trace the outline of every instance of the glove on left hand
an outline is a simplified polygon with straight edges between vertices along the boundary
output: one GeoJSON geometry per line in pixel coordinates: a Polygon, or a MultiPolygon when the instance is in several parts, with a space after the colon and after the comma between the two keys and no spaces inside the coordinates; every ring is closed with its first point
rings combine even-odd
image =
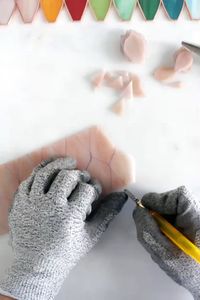
{"type": "Polygon", "coordinates": [[[118,214],[126,200],[126,196],[122,193],[116,193],[108,196],[94,215],[89,222],[85,221],[87,213],[90,209],[92,203],[98,199],[101,191],[99,184],[91,181],[88,173],[74,170],[76,164],[74,160],[69,158],[55,160],[51,162],[45,162],[38,167],[29,178],[20,185],[15,197],[14,202],[9,215],[9,222],[13,251],[14,249],[14,262],[6,277],[0,284],[0,293],[21,300],[52,300],[58,292],[64,279],[72,268],[78,261],[83,256],[96,244],[112,219],[118,214]]]}

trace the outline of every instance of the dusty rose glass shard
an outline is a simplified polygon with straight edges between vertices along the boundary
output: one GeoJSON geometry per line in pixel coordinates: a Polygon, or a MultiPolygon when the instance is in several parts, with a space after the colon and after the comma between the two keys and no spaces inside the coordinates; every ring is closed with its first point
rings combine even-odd
{"type": "Polygon", "coordinates": [[[193,63],[194,61],[192,52],[191,52],[185,48],[181,47],[177,52],[175,55],[175,67],[174,67],[176,72],[187,72],[192,69],[193,63]]]}
{"type": "Polygon", "coordinates": [[[121,36],[121,50],[124,55],[127,59],[133,63],[135,63],[140,64],[145,62],[145,60],[147,53],[147,47],[148,49],[147,42],[143,35],[133,30],[130,30],[125,33],[125,34],[121,36]]]}
{"type": "Polygon", "coordinates": [[[114,104],[111,108],[112,111],[119,116],[123,116],[125,111],[125,108],[126,100],[128,100],[123,98],[121,99],[114,103],[114,104]]]}
{"type": "Polygon", "coordinates": [[[11,17],[15,7],[15,1],[13,0],[0,0],[0,25],[7,25],[11,17]]]}
{"type": "Polygon", "coordinates": [[[8,216],[8,210],[12,202],[14,193],[21,181],[22,181],[30,175],[34,167],[44,159],[51,157],[71,156],[77,159],[77,168],[88,170],[94,178],[96,178],[102,185],[104,194],[120,189],[135,181],[135,166],[133,157],[127,155],[117,149],[108,138],[101,129],[97,127],[93,127],[63,139],[55,143],[13,161],[0,165],[0,234],[6,233],[8,230],[8,224],[7,220],[8,216]]]}
{"type": "Polygon", "coordinates": [[[39,5],[39,0],[16,0],[16,3],[21,15],[24,22],[25,23],[31,23],[33,20],[35,14],[38,9],[39,5]]]}

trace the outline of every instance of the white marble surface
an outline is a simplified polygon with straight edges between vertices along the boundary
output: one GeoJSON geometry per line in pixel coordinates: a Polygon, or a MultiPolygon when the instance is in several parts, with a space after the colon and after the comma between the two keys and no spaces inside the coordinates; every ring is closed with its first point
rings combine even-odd
{"type": "MultiPolygon", "coordinates": [[[[200,28],[199,22],[191,22],[183,15],[177,23],[168,21],[160,12],[155,22],[144,22],[136,13],[134,20],[129,23],[119,22],[114,13],[110,13],[106,22],[101,24],[93,21],[88,12],[81,24],[69,22],[64,11],[54,25],[44,23],[40,15],[32,25],[23,25],[16,14],[8,26],[0,29],[0,163],[4,162],[63,136],[93,124],[101,124],[119,146],[135,156],[137,164],[137,183],[132,187],[139,196],[148,191],[164,191],[185,184],[200,198],[199,178],[200,174],[200,60],[196,57],[194,69],[191,74],[183,76],[186,86],[181,91],[162,86],[153,80],[151,74],[155,67],[161,63],[167,63],[174,51],[183,39],[190,41],[199,42],[200,28]],[[143,79],[147,97],[143,99],[136,99],[130,103],[126,116],[121,119],[111,113],[109,108],[117,96],[107,89],[99,90],[94,93],[89,86],[88,76],[102,67],[111,70],[120,69],[131,70],[140,74],[143,79]],[[149,56],[145,66],[134,66],[127,62],[119,52],[119,35],[130,27],[144,33],[149,42],[149,56]]],[[[131,217],[134,204],[128,203],[121,214],[113,223],[96,248],[75,268],[66,281],[57,299],[79,300],[83,299],[94,300],[130,300],[134,299],[163,300],[191,300],[192,298],[188,292],[171,281],[153,262],[137,241],[135,226],[131,217]]],[[[11,259],[12,255],[7,242],[7,236],[0,239],[0,271],[1,275],[11,259]]]]}

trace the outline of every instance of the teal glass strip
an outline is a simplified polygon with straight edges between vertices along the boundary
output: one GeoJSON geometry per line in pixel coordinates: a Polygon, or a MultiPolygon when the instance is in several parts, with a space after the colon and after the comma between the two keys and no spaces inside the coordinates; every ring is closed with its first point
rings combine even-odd
{"type": "Polygon", "coordinates": [[[169,16],[172,20],[177,20],[182,10],[184,2],[184,0],[163,0],[163,3],[167,12],[169,16]]]}

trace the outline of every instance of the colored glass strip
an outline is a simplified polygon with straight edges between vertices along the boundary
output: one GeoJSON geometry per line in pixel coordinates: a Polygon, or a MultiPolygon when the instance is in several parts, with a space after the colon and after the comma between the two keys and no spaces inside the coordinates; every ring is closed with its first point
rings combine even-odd
{"type": "Polygon", "coordinates": [[[15,7],[15,1],[13,0],[1,0],[0,3],[0,23],[1,25],[5,25],[8,24],[9,21],[11,17],[15,7]]]}
{"type": "Polygon", "coordinates": [[[182,10],[184,2],[184,0],[163,0],[163,4],[167,13],[170,19],[171,18],[173,20],[177,20],[182,10]]]}
{"type": "Polygon", "coordinates": [[[144,16],[146,19],[147,20],[153,20],[158,10],[160,4],[160,0],[139,0],[139,4],[144,16]]]}
{"type": "Polygon", "coordinates": [[[46,18],[48,22],[55,22],[58,16],[63,4],[63,1],[61,0],[42,0],[40,1],[41,7],[46,18]]]}
{"type": "Polygon", "coordinates": [[[137,3],[137,0],[129,0],[123,1],[125,0],[114,0],[114,4],[116,8],[117,12],[119,16],[122,20],[127,21],[131,19],[132,15],[137,3]]]}
{"type": "Polygon", "coordinates": [[[31,23],[33,20],[34,16],[38,9],[39,5],[39,0],[28,0],[30,1],[24,0],[16,0],[16,4],[19,10],[23,20],[26,23],[31,23]]]}
{"type": "Polygon", "coordinates": [[[82,17],[84,12],[87,5],[87,0],[65,0],[66,5],[70,15],[73,21],[77,21],[81,20],[82,17]]]}
{"type": "Polygon", "coordinates": [[[200,19],[200,0],[184,0],[186,1],[186,5],[189,11],[191,19],[196,20],[200,19]]]}
{"type": "Polygon", "coordinates": [[[91,0],[89,1],[90,5],[90,6],[92,10],[95,15],[97,20],[102,21],[104,20],[109,10],[111,4],[111,0],[91,0]]]}

